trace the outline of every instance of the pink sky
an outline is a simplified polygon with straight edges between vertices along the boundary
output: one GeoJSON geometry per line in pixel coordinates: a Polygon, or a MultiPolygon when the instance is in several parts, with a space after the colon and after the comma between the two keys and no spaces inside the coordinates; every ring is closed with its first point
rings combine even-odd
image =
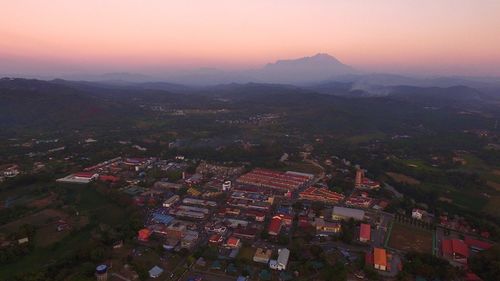
{"type": "Polygon", "coordinates": [[[198,0],[49,0],[3,1],[0,7],[0,73],[20,72],[127,71],[145,72],[155,69],[214,67],[226,69],[254,68],[277,59],[302,57],[320,52],[331,54],[345,63],[364,70],[379,71],[485,75],[500,75],[500,1],[496,0],[295,0],[198,0]]]}

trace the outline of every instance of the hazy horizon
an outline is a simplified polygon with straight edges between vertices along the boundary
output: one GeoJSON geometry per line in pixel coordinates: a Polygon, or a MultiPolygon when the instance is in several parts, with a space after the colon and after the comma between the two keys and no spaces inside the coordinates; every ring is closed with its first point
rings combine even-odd
{"type": "Polygon", "coordinates": [[[55,0],[50,2],[21,0],[3,3],[0,21],[0,74],[11,74],[41,76],[58,76],[115,72],[128,72],[156,76],[208,67],[229,71],[257,69],[277,60],[298,58],[323,53],[328,53],[348,65],[362,71],[392,73],[410,75],[445,75],[500,76],[500,0],[449,0],[435,1],[385,0],[365,2],[344,0],[336,1],[146,1],[131,0],[87,1],[73,1],[55,0]]]}

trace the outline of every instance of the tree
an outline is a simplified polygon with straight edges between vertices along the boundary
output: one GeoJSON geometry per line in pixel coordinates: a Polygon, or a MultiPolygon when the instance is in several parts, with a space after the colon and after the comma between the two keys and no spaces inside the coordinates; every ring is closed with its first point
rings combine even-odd
{"type": "Polygon", "coordinates": [[[496,280],[500,274],[500,245],[496,245],[491,248],[487,250],[481,252],[471,258],[470,263],[472,270],[484,280],[496,280]]]}

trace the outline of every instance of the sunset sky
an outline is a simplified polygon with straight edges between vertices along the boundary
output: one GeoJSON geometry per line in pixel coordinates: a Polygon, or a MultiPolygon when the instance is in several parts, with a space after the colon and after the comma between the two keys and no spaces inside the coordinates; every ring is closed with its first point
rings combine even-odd
{"type": "Polygon", "coordinates": [[[345,63],[363,70],[406,73],[435,74],[500,75],[500,0],[273,0],[178,0],[18,0],[14,1],[0,0],[0,73],[59,73],[125,71],[147,73],[176,69],[192,69],[202,67],[214,67],[228,70],[254,68],[279,59],[294,58],[322,53],[329,53],[345,63]]]}

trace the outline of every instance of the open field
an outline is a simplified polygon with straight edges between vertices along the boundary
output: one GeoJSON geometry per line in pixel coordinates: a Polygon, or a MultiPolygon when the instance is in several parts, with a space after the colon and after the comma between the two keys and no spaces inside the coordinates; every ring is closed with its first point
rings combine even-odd
{"type": "Polygon", "coordinates": [[[394,223],[389,239],[388,246],[395,249],[405,251],[414,251],[422,253],[432,253],[432,234],[430,231],[399,223],[394,223]]]}
{"type": "Polygon", "coordinates": [[[418,180],[406,175],[393,172],[386,172],[386,174],[398,183],[403,183],[411,185],[416,185],[420,184],[420,180],[419,182],[418,180]]]}
{"type": "Polygon", "coordinates": [[[250,261],[254,260],[253,259],[253,257],[255,253],[256,249],[255,249],[251,247],[242,247],[240,250],[239,255],[238,253],[238,258],[250,261]]]}
{"type": "MultiPolygon", "coordinates": [[[[96,225],[102,224],[113,225],[126,221],[126,211],[112,202],[93,188],[87,186],[61,185],[53,190],[61,200],[66,203],[67,209],[72,211],[67,213],[61,209],[47,208],[25,216],[1,226],[0,231],[5,232],[16,231],[21,225],[28,224],[35,226],[34,247],[30,253],[17,261],[4,266],[0,264],[0,277],[12,278],[27,269],[34,270],[53,264],[75,254],[86,247],[90,240],[92,232],[96,225]],[[60,232],[57,231],[57,224],[60,219],[65,220],[72,229],[77,227],[78,231],[65,230],[60,232]]],[[[48,201],[52,198],[40,197],[40,200],[48,201]]],[[[43,205],[48,202],[38,202],[43,205]]]]}
{"type": "Polygon", "coordinates": [[[485,205],[483,210],[487,213],[494,216],[499,217],[500,217],[500,213],[498,210],[498,209],[500,205],[500,196],[493,196],[487,201],[489,202],[485,205]]]}
{"type": "Polygon", "coordinates": [[[14,221],[4,225],[0,227],[0,231],[4,231],[13,232],[20,228],[22,226],[26,224],[31,225],[35,227],[41,227],[55,222],[60,219],[67,219],[68,215],[60,210],[50,209],[46,209],[36,213],[26,216],[14,221]]]}

